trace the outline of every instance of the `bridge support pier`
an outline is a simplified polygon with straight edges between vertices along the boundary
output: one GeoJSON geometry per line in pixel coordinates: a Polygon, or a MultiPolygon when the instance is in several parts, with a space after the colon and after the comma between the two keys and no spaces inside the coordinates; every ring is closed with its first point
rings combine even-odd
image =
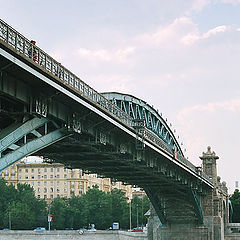
{"type": "MultiPolygon", "coordinates": [[[[200,158],[202,161],[202,170],[213,180],[214,184],[214,189],[207,192],[207,194],[201,197],[201,205],[203,214],[204,224],[200,226],[195,223],[173,223],[169,222],[166,226],[162,225],[153,207],[151,207],[150,212],[151,212],[148,221],[148,240],[187,240],[191,239],[198,240],[224,240],[224,234],[226,230],[227,223],[229,222],[228,205],[228,196],[226,184],[225,182],[220,183],[220,177],[217,176],[217,172],[216,161],[219,158],[211,150],[209,146],[207,152],[203,154],[200,158]]],[[[178,207],[177,196],[176,197],[176,208],[178,207]]]]}
{"type": "Polygon", "coordinates": [[[170,224],[165,226],[160,223],[159,219],[155,213],[149,217],[148,226],[148,240],[187,240],[191,239],[198,240],[224,240],[224,227],[223,220],[219,217],[208,217],[204,218],[206,223],[202,226],[200,226],[193,224],[186,223],[178,224],[170,224]]]}

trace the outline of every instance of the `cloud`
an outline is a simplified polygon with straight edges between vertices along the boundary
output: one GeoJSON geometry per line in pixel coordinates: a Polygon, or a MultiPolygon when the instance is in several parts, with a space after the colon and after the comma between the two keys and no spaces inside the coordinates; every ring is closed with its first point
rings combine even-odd
{"type": "Polygon", "coordinates": [[[202,34],[198,31],[192,32],[188,34],[182,38],[182,42],[187,45],[190,45],[194,43],[199,40],[210,38],[210,37],[219,33],[223,33],[227,31],[228,29],[228,27],[224,25],[220,25],[222,26],[218,26],[202,34]]]}
{"type": "Polygon", "coordinates": [[[231,99],[231,100],[219,102],[212,102],[205,104],[200,104],[190,107],[182,109],[179,113],[177,119],[182,122],[186,117],[186,116],[197,113],[215,113],[219,111],[223,111],[235,113],[238,112],[240,112],[240,99],[231,99]]]}
{"type": "Polygon", "coordinates": [[[94,79],[87,82],[100,92],[108,92],[112,91],[117,92],[129,92],[129,88],[128,85],[132,80],[131,76],[127,75],[112,75],[114,74],[107,75],[102,74],[98,75],[95,75],[90,78],[90,79],[94,79]]]}
{"type": "Polygon", "coordinates": [[[131,46],[126,46],[128,47],[117,49],[118,50],[102,49],[97,49],[79,48],[77,51],[77,55],[82,58],[89,59],[87,60],[95,62],[97,61],[108,62],[112,62],[113,61],[118,63],[125,64],[129,62],[129,57],[134,53],[135,49],[135,47],[131,46]]]}
{"type": "Polygon", "coordinates": [[[192,5],[190,9],[191,10],[198,12],[199,12],[205,7],[211,3],[211,0],[194,0],[192,3],[192,5]]]}
{"type": "Polygon", "coordinates": [[[182,37],[190,32],[195,31],[197,31],[197,26],[192,22],[191,18],[187,17],[179,17],[181,18],[176,18],[171,24],[164,26],[159,27],[155,32],[151,33],[147,33],[140,35],[135,38],[136,42],[141,45],[144,46],[148,45],[149,46],[162,46],[164,47],[169,46],[170,48],[174,48],[174,45],[177,44],[182,37]]]}
{"type": "Polygon", "coordinates": [[[220,0],[224,3],[228,3],[231,4],[236,5],[240,3],[240,0],[220,0]]]}

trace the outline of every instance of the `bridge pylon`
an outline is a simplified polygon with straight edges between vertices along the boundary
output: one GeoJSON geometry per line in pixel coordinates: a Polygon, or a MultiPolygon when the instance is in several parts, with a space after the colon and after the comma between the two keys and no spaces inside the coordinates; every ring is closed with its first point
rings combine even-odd
{"type": "MultiPolygon", "coordinates": [[[[198,197],[199,203],[196,207],[200,207],[203,215],[203,224],[199,224],[198,222],[187,222],[175,223],[163,224],[159,219],[158,215],[154,209],[154,206],[151,206],[151,213],[148,222],[148,240],[176,240],[174,239],[182,240],[187,240],[191,239],[198,240],[224,240],[224,235],[226,231],[226,227],[229,222],[228,198],[228,194],[227,187],[225,182],[221,182],[221,178],[217,174],[217,162],[216,160],[220,158],[208,147],[206,152],[204,152],[200,158],[202,162],[201,170],[206,174],[212,179],[214,184],[214,188],[209,190],[207,193],[202,195],[198,197]]],[[[176,196],[176,202],[175,207],[178,208],[178,196],[176,196]]]]}

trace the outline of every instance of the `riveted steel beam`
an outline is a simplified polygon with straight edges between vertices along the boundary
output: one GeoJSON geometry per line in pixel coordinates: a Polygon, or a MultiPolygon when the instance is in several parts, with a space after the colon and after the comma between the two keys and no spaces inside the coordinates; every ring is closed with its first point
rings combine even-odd
{"type": "Polygon", "coordinates": [[[64,129],[58,129],[43,136],[39,138],[33,140],[27,143],[20,147],[16,150],[7,154],[1,158],[0,159],[0,171],[4,170],[4,169],[26,156],[28,156],[36,152],[41,149],[46,147],[70,135],[71,134],[64,129]]]}
{"type": "Polygon", "coordinates": [[[152,204],[157,214],[157,217],[158,215],[160,221],[163,225],[167,224],[167,219],[165,214],[164,207],[157,197],[155,196],[154,195],[153,189],[149,187],[150,188],[146,187],[144,189],[152,204]]]}
{"type": "Polygon", "coordinates": [[[198,224],[200,225],[204,225],[204,222],[202,209],[201,204],[199,200],[198,195],[196,191],[197,190],[190,190],[190,198],[192,201],[193,207],[194,205],[195,212],[197,216],[198,220],[198,224]]]}
{"type": "Polygon", "coordinates": [[[8,148],[24,136],[38,128],[48,122],[48,119],[44,118],[38,118],[36,117],[26,122],[19,126],[19,124],[15,124],[11,126],[5,131],[4,130],[2,134],[0,134],[0,152],[2,152],[8,148]]]}

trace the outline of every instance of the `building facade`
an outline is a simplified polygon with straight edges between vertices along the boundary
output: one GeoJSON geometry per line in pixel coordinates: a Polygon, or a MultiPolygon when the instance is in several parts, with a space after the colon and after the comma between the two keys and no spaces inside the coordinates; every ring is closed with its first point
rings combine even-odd
{"type": "Polygon", "coordinates": [[[97,185],[101,191],[108,192],[115,188],[120,189],[124,192],[126,197],[132,200],[132,187],[129,185],[125,185],[120,182],[112,182],[110,178],[100,178],[95,174],[89,174],[85,173],[80,169],[69,169],[65,168],[63,164],[56,163],[52,164],[40,162],[30,162],[25,159],[13,165],[1,172],[1,178],[5,179],[9,185],[10,184],[16,187],[18,183],[22,184],[26,183],[33,187],[35,191],[35,195],[37,198],[44,199],[47,201],[50,201],[57,197],[64,197],[69,198],[73,195],[78,196],[86,193],[87,190],[93,186],[97,185]]]}

